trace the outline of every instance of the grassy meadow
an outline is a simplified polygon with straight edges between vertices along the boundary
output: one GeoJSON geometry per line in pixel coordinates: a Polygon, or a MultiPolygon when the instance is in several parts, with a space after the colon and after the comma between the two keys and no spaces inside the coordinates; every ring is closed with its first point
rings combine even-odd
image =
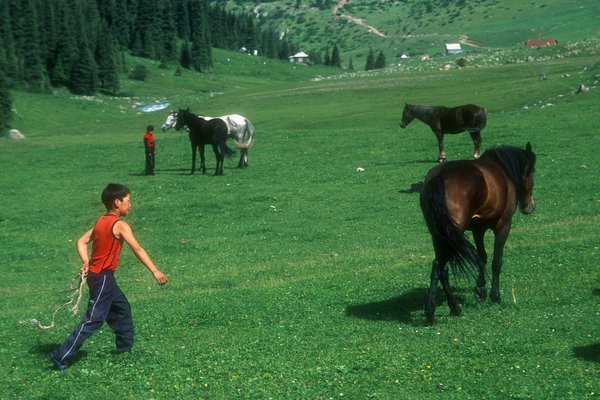
{"type": "MultiPolygon", "coordinates": [[[[577,84],[593,87],[600,70],[595,57],[584,54],[572,58],[451,71],[403,72],[333,76],[332,72],[218,52],[215,71],[207,76],[187,73],[180,77],[152,66],[148,83],[124,82],[123,90],[133,97],[76,97],[63,92],[41,95],[13,92],[16,113],[13,125],[27,135],[24,141],[0,140],[0,246],[2,253],[0,336],[0,399],[342,399],[575,399],[596,398],[600,390],[600,288],[598,227],[600,220],[598,145],[600,89],[575,95],[577,84]],[[452,280],[464,308],[462,317],[451,317],[442,297],[435,327],[425,327],[423,309],[433,252],[412,185],[421,181],[437,159],[436,139],[430,129],[416,120],[404,131],[397,126],[404,102],[452,105],[474,102],[489,109],[488,127],[483,134],[484,147],[505,144],[524,146],[530,140],[538,157],[535,192],[537,210],[530,216],[515,214],[501,278],[502,304],[477,303],[472,294],[474,283],[466,279],[452,280]],[[55,308],[68,299],[70,281],[80,267],[74,243],[103,211],[99,193],[108,182],[122,182],[132,189],[132,210],[127,220],[154,261],[169,277],[169,284],[160,288],[128,249],[124,249],[117,277],[133,308],[137,342],[132,354],[113,356],[113,335],[107,326],[83,345],[80,358],[64,373],[53,370],[47,353],[62,342],[79,321],[62,310],[57,316],[57,327],[47,332],[20,321],[36,318],[47,324],[55,308]],[[237,158],[226,160],[224,177],[190,175],[191,154],[186,134],[157,131],[157,176],[143,177],[144,158],[141,137],[148,122],[159,128],[169,110],[140,114],[133,105],[161,101],[209,115],[244,113],[254,124],[258,135],[246,170],[236,170],[237,158]]],[[[472,144],[467,134],[446,137],[448,159],[471,158],[472,144]]],[[[207,168],[213,172],[215,156],[207,149],[207,168]]]]}

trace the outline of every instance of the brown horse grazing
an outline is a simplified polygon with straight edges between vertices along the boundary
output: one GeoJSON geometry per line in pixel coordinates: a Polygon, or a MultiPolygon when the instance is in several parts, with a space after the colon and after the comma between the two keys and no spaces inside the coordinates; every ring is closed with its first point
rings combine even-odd
{"type": "Polygon", "coordinates": [[[430,170],[426,177],[420,196],[420,203],[426,224],[432,237],[435,256],[432,266],[430,285],[425,310],[427,323],[431,325],[435,323],[436,293],[438,281],[442,283],[452,315],[460,315],[461,311],[457,301],[449,286],[448,273],[448,262],[455,273],[477,273],[475,295],[479,301],[485,300],[485,268],[487,256],[484,244],[484,234],[490,228],[495,236],[492,266],[491,300],[495,302],[500,302],[499,278],[502,266],[503,250],[511,228],[512,217],[518,204],[523,214],[533,213],[535,205],[532,194],[536,156],[532,151],[531,144],[527,143],[525,150],[514,147],[503,147],[487,150],[479,160],[467,161],[453,161],[439,165],[430,170]],[[476,248],[467,241],[464,233],[467,229],[472,231],[476,248]]]}
{"type": "Polygon", "coordinates": [[[444,150],[443,135],[447,133],[454,134],[469,131],[474,144],[474,158],[479,158],[481,142],[481,131],[485,128],[487,119],[487,114],[484,108],[471,104],[464,105],[452,108],[440,106],[432,106],[412,105],[406,104],[404,108],[402,117],[400,124],[400,128],[406,128],[411,121],[416,118],[430,126],[437,138],[438,142],[439,154],[438,161],[441,162],[445,160],[446,154],[444,150]]]}

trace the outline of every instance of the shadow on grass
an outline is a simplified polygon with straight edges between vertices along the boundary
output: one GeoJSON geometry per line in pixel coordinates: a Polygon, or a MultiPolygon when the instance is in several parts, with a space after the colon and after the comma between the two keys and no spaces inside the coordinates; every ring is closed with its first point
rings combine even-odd
{"type": "Polygon", "coordinates": [[[46,343],[41,343],[36,345],[30,350],[31,355],[32,354],[38,354],[47,357],[49,353],[59,347],[59,345],[58,344],[46,343]]]}
{"type": "MultiPolygon", "coordinates": [[[[29,353],[37,356],[48,361],[48,365],[50,369],[54,370],[55,368],[49,356],[50,352],[59,348],[61,344],[51,343],[39,343],[30,349],[29,353]]],[[[72,365],[76,363],[82,358],[86,356],[87,352],[84,350],[79,350],[74,358],[70,360],[69,365],[72,365]]]]}
{"type": "Polygon", "coordinates": [[[412,183],[408,189],[403,189],[399,190],[400,193],[404,193],[408,194],[413,193],[420,193],[421,190],[423,185],[423,182],[418,182],[416,183],[412,183]]]}
{"type": "Polygon", "coordinates": [[[421,324],[422,315],[415,317],[411,316],[414,311],[423,311],[428,289],[422,288],[414,289],[409,292],[387,300],[378,301],[364,304],[350,305],[346,307],[346,314],[350,316],[370,320],[397,321],[406,324],[421,324]]]}
{"type": "Polygon", "coordinates": [[[584,360],[593,362],[600,363],[600,343],[597,343],[585,346],[581,346],[573,348],[573,352],[576,357],[584,360]]]}

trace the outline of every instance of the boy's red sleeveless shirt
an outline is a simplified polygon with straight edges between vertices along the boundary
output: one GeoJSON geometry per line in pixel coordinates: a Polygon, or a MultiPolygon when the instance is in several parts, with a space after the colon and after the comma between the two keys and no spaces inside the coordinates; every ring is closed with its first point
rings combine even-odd
{"type": "Polygon", "coordinates": [[[148,141],[147,142],[148,147],[153,148],[155,147],[155,144],[153,132],[146,132],[144,135],[144,141],[148,141]]]}
{"type": "Polygon", "coordinates": [[[89,270],[94,273],[99,273],[105,270],[110,270],[114,271],[119,263],[119,259],[122,246],[122,242],[116,238],[113,232],[113,227],[120,219],[118,216],[107,214],[100,217],[96,223],[93,229],[91,238],[93,242],[92,245],[92,251],[89,270]]]}

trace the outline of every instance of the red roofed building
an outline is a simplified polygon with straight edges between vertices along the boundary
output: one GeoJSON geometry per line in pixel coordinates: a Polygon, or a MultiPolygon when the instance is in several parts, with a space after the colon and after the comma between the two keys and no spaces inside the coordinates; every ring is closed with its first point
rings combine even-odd
{"type": "Polygon", "coordinates": [[[558,44],[557,40],[553,38],[548,38],[550,39],[531,39],[527,40],[525,48],[535,48],[549,46],[554,46],[558,44]]]}

